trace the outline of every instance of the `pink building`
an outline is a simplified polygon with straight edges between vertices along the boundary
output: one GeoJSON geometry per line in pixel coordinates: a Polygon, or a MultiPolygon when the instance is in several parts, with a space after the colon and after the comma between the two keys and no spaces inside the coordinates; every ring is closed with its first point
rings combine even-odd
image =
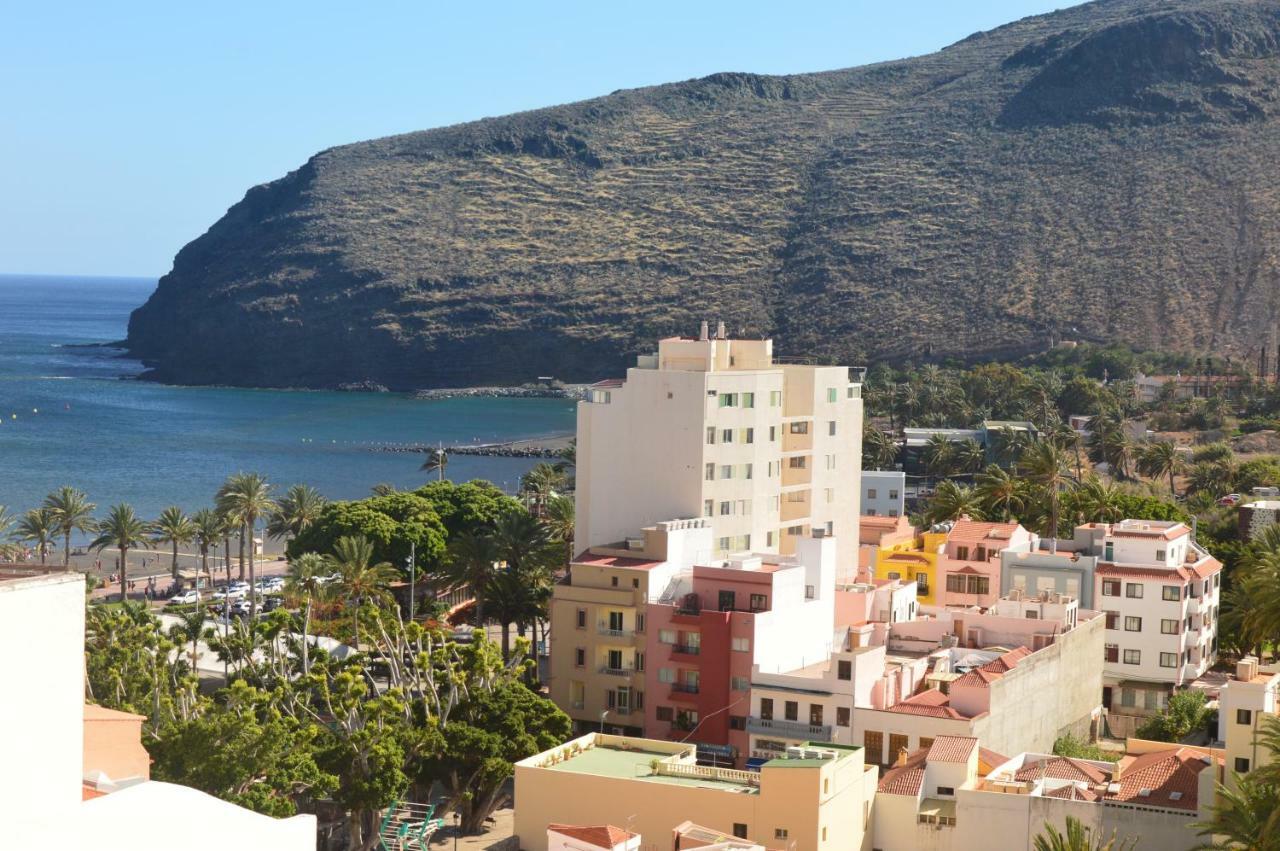
{"type": "Polygon", "coordinates": [[[835,539],[826,537],[800,539],[795,556],[751,555],[716,564],[696,566],[656,603],[648,607],[645,727],[646,735],[699,744],[700,756],[739,764],[749,744],[746,729],[753,669],[783,671],[830,659],[835,633],[835,539]]]}
{"type": "Polygon", "coordinates": [[[1019,524],[982,522],[963,517],[955,522],[946,539],[938,564],[942,589],[942,604],[946,606],[991,606],[1001,597],[1001,552],[1008,550],[1015,552],[1029,552],[1035,549],[1038,538],[1019,524]]]}

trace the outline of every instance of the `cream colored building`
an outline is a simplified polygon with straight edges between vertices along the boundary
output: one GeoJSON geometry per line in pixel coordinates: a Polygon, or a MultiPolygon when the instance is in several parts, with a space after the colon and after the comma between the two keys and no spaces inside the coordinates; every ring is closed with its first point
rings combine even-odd
{"type": "Polygon", "coordinates": [[[577,409],[576,540],[579,546],[591,547],[619,541],[636,528],[671,518],[707,517],[714,520],[716,555],[745,551],[793,553],[795,540],[819,528],[839,540],[838,566],[852,581],[857,555],[863,405],[860,386],[847,367],[783,364],[774,360],[772,340],[737,340],[705,332],[698,337],[661,339],[656,354],[640,357],[624,379],[597,383],[577,409]]]}
{"type": "Polygon", "coordinates": [[[870,829],[877,777],[876,767],[863,764],[861,749],[834,745],[814,745],[795,749],[752,772],[698,766],[694,746],[664,741],[618,737],[592,733],[515,764],[515,833],[523,851],[547,851],[547,826],[552,823],[617,824],[643,836],[642,851],[669,851],[674,830],[691,817],[709,829],[774,848],[813,851],[856,851],[870,848],[870,829]]]}
{"type": "Polygon", "coordinates": [[[1219,692],[1218,738],[1224,745],[1225,766],[1228,771],[1227,784],[1234,789],[1237,775],[1244,775],[1270,762],[1270,751],[1258,741],[1259,735],[1265,732],[1264,725],[1268,718],[1275,719],[1280,711],[1280,671],[1275,666],[1261,668],[1256,658],[1250,656],[1242,659],[1237,663],[1234,677],[1222,686],[1219,692]]]}
{"type": "Polygon", "coordinates": [[[555,586],[550,604],[550,698],[572,718],[578,731],[605,729],[630,735],[643,734],[648,604],[655,602],[679,574],[687,574],[694,564],[709,562],[714,547],[712,525],[704,519],[660,522],[643,530],[640,536],[585,550],[571,562],[568,575],[555,586]]]}

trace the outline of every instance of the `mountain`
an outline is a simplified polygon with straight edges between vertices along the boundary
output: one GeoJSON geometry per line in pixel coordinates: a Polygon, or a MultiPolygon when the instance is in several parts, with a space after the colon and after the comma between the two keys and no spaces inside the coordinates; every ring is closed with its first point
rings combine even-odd
{"type": "Polygon", "coordinates": [[[864,363],[878,359],[1005,355],[1044,348],[1053,337],[1123,341],[1147,348],[1209,351],[1243,356],[1276,344],[1280,279],[1280,0],[1103,0],[978,33],[932,55],[839,71],[788,76],[735,73],[607,95],[595,100],[333,148],[277,181],[253,188],[205,233],[182,249],[152,298],[131,319],[127,345],[159,381],[321,387],[368,380],[396,389],[520,382],[541,374],[581,381],[618,373],[661,335],[695,332],[700,319],[723,320],[735,334],[773,334],[781,353],[864,363]]]}

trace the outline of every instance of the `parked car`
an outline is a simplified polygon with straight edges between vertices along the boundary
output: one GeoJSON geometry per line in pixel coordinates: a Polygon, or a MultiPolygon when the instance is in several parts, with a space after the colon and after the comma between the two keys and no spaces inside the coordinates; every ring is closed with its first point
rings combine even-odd
{"type": "Polygon", "coordinates": [[[264,599],[261,607],[263,612],[270,612],[280,608],[283,604],[283,599],[279,596],[272,595],[274,596],[268,596],[264,599]]]}
{"type": "Polygon", "coordinates": [[[200,599],[199,594],[194,590],[188,590],[175,595],[168,600],[168,605],[182,605],[198,603],[200,599]]]}
{"type": "Polygon", "coordinates": [[[240,599],[235,601],[231,605],[231,612],[236,615],[248,615],[251,609],[251,605],[249,601],[245,599],[240,599]]]}
{"type": "Polygon", "coordinates": [[[1235,505],[1241,501],[1241,495],[1238,493],[1231,493],[1221,497],[1218,501],[1218,505],[1225,506],[1231,506],[1235,505]]]}

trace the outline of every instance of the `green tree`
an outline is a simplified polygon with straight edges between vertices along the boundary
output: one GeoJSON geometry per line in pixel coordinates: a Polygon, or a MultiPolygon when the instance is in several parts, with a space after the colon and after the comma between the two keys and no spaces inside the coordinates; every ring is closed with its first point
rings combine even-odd
{"type": "Polygon", "coordinates": [[[42,565],[46,564],[48,553],[56,541],[59,530],[58,521],[52,510],[44,507],[27,511],[18,521],[14,530],[14,536],[17,540],[33,544],[40,559],[42,565]]]}
{"type": "MultiPolygon", "coordinates": [[[[208,564],[208,557],[210,548],[216,545],[218,541],[228,534],[229,528],[225,517],[213,509],[205,508],[197,511],[191,518],[194,531],[194,538],[197,544],[201,558],[201,575],[212,579],[208,564]]],[[[229,551],[228,553],[227,567],[229,580],[229,551]]]]}
{"type": "Polygon", "coordinates": [[[1091,474],[1085,481],[1080,484],[1070,496],[1071,503],[1074,507],[1077,519],[1081,522],[1114,522],[1125,518],[1125,505],[1122,491],[1112,483],[1106,482],[1091,474]]]}
{"type": "Polygon", "coordinates": [[[277,508],[271,496],[271,486],[261,474],[240,472],[232,476],[224,483],[217,496],[217,504],[220,511],[232,518],[240,526],[242,539],[248,538],[248,564],[250,591],[250,620],[256,619],[257,603],[255,561],[255,537],[258,520],[268,515],[277,508]]]}
{"type": "Polygon", "coordinates": [[[43,506],[53,512],[59,532],[63,535],[64,546],[63,559],[63,567],[68,569],[71,549],[70,540],[73,532],[92,533],[95,527],[93,513],[96,507],[94,503],[89,502],[85,493],[75,488],[64,486],[46,496],[43,506]]]}
{"type": "Polygon", "coordinates": [[[955,445],[954,454],[954,468],[956,472],[963,474],[973,474],[982,469],[985,462],[985,450],[975,439],[968,438],[955,445]]]}
{"type": "Polygon", "coordinates": [[[281,497],[276,507],[270,514],[267,525],[267,533],[276,538],[297,537],[318,519],[327,501],[314,487],[296,483],[281,497]]]}
{"type": "Polygon", "coordinates": [[[520,478],[520,492],[535,515],[540,517],[544,515],[547,501],[565,489],[567,485],[567,478],[562,470],[551,464],[543,462],[534,466],[520,478]]]}
{"type": "Polygon", "coordinates": [[[1145,444],[1139,451],[1137,457],[1137,469],[1139,473],[1153,479],[1167,477],[1171,495],[1176,495],[1175,476],[1183,467],[1182,458],[1172,441],[1156,441],[1145,444]]]}
{"type": "Polygon", "coordinates": [[[500,517],[509,512],[521,508],[521,503],[488,481],[475,480],[464,483],[456,483],[449,481],[428,483],[413,492],[430,502],[444,526],[447,538],[451,538],[461,531],[492,527],[500,517]]]}
{"type": "Polygon", "coordinates": [[[1024,482],[1006,469],[996,464],[991,464],[978,476],[974,492],[982,506],[981,515],[1008,522],[1025,508],[1027,494],[1024,482]]]}
{"type": "Polygon", "coordinates": [[[1048,537],[1057,539],[1059,528],[1061,494],[1075,483],[1068,470],[1066,455],[1061,448],[1048,441],[1035,441],[1028,448],[1022,457],[1021,464],[1025,469],[1026,477],[1036,485],[1048,504],[1049,512],[1048,537]]]}
{"type": "Polygon", "coordinates": [[[97,536],[89,546],[99,552],[110,547],[118,550],[120,557],[120,566],[119,577],[121,602],[127,600],[127,557],[130,550],[150,547],[150,541],[148,537],[149,527],[147,523],[137,516],[131,505],[119,504],[111,508],[106,518],[96,524],[97,536]]]}
{"type": "Polygon", "coordinates": [[[164,509],[151,525],[152,538],[156,544],[169,543],[172,548],[171,574],[174,579],[178,579],[178,547],[192,542],[196,536],[196,527],[188,516],[177,506],[171,506],[164,509]]]}
{"type": "Polygon", "coordinates": [[[491,581],[498,571],[500,557],[498,545],[491,532],[464,531],[450,541],[448,557],[444,562],[438,576],[443,585],[452,590],[465,588],[470,590],[474,599],[474,624],[478,627],[483,627],[485,620],[485,594],[491,581]]]}
{"type": "Polygon", "coordinates": [[[512,659],[512,651],[510,635],[511,625],[516,624],[523,633],[526,626],[542,616],[545,601],[536,582],[514,570],[509,568],[496,571],[484,587],[484,598],[488,607],[501,627],[501,648],[504,661],[512,659]]]}
{"type": "Polygon", "coordinates": [[[360,608],[367,601],[379,601],[388,599],[388,585],[399,577],[391,563],[375,561],[374,546],[368,539],[360,536],[346,536],[335,542],[333,552],[325,558],[327,570],[338,575],[337,592],[352,611],[354,642],[353,647],[358,650],[360,645],[360,608]]]}
{"type": "Polygon", "coordinates": [[[944,480],[938,486],[934,493],[929,499],[925,513],[926,522],[931,524],[954,520],[966,515],[974,519],[982,519],[982,499],[973,488],[959,484],[951,480],[944,480]]]}
{"type": "Polygon", "coordinates": [[[323,597],[326,588],[320,577],[327,575],[328,562],[317,553],[302,553],[289,561],[284,588],[287,599],[301,602],[303,610],[301,659],[303,674],[310,674],[309,634],[312,608],[313,602],[323,597]]]}
{"type": "Polygon", "coordinates": [[[1169,699],[1164,710],[1152,717],[1137,729],[1136,734],[1141,738],[1175,743],[1182,741],[1193,732],[1204,727],[1211,711],[1206,707],[1206,696],[1204,692],[1196,690],[1182,690],[1174,693],[1169,699]]]}
{"type": "Polygon", "coordinates": [[[1237,777],[1235,789],[1219,784],[1215,802],[1209,805],[1210,818],[1193,824],[1199,835],[1210,837],[1197,848],[1227,851],[1280,851],[1280,786],[1259,779],[1251,774],[1237,777]]]}
{"type": "Polygon", "coordinates": [[[573,550],[576,516],[575,503],[573,497],[557,494],[547,502],[543,523],[553,541],[563,545],[563,557],[562,564],[567,564],[574,554],[573,550]]]}
{"type": "Polygon", "coordinates": [[[190,670],[193,676],[198,676],[198,641],[205,637],[206,623],[206,614],[203,608],[197,606],[193,611],[180,615],[178,622],[173,624],[169,631],[170,639],[177,645],[190,643],[190,670]]]}
{"type": "Polygon", "coordinates": [[[419,564],[431,564],[445,553],[447,532],[432,500],[415,492],[398,492],[384,496],[329,503],[321,512],[319,518],[288,543],[287,552],[290,558],[304,552],[332,552],[339,538],[348,537],[364,537],[374,546],[374,560],[400,565],[405,564],[413,544],[419,564]]]}
{"type": "Polygon", "coordinates": [[[1055,826],[1046,821],[1044,830],[1033,839],[1033,851],[1126,851],[1136,848],[1136,840],[1128,838],[1118,844],[1115,832],[1108,838],[1100,836],[1094,837],[1091,829],[1074,817],[1066,816],[1066,832],[1059,832],[1055,826]]]}
{"type": "Polygon", "coordinates": [[[869,422],[864,425],[862,452],[864,468],[874,470],[891,469],[897,460],[899,452],[898,445],[891,435],[873,426],[869,422]]]}
{"type": "Polygon", "coordinates": [[[942,477],[950,474],[955,467],[956,451],[956,446],[943,435],[935,434],[930,437],[921,451],[920,458],[929,474],[936,477],[942,477]]]}

